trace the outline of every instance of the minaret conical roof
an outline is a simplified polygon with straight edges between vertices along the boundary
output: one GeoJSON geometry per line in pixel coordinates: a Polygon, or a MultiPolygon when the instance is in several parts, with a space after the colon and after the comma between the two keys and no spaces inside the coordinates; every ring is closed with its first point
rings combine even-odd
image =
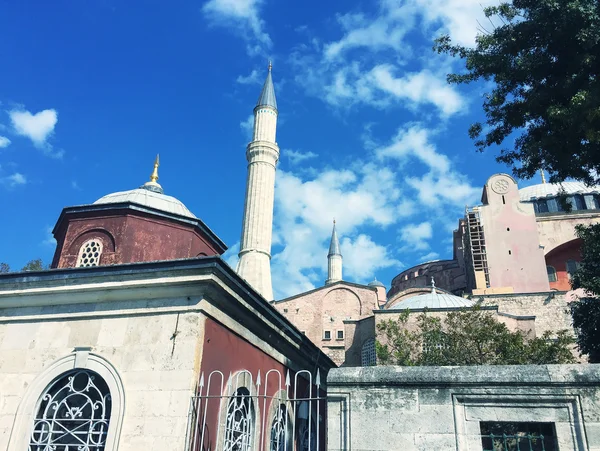
{"type": "Polygon", "coordinates": [[[328,257],[335,255],[341,255],[340,247],[336,229],[335,221],[334,221],[332,233],[329,250],[328,257]]]}
{"type": "Polygon", "coordinates": [[[269,64],[267,77],[266,79],[256,105],[257,107],[262,106],[269,106],[277,110],[277,106],[274,88],[271,72],[272,66],[270,62],[269,64]]]}

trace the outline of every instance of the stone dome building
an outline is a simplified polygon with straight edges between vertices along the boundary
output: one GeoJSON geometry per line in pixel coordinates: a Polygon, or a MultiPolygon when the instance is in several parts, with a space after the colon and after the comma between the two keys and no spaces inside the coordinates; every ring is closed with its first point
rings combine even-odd
{"type": "Polygon", "coordinates": [[[198,218],[180,201],[174,197],[164,194],[163,188],[158,182],[158,173],[159,161],[157,156],[150,181],[135,189],[107,194],[91,204],[64,208],[53,230],[57,245],[51,268],[61,268],[105,265],[179,259],[192,257],[221,255],[226,249],[225,244],[198,218]]]}

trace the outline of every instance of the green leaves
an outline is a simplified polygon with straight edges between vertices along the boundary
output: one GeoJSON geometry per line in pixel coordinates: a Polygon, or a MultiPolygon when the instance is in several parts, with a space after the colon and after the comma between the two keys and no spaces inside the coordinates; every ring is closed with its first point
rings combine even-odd
{"type": "Polygon", "coordinates": [[[549,333],[535,339],[520,331],[511,332],[503,323],[498,322],[493,314],[478,307],[472,309],[449,312],[441,315],[425,312],[417,316],[415,321],[410,315],[408,311],[402,312],[397,320],[387,320],[377,324],[378,339],[376,346],[378,363],[407,366],[422,365],[444,366],[449,365],[499,365],[571,363],[575,361],[570,347],[574,341],[568,331],[561,331],[551,337],[549,333]]]}
{"type": "Polygon", "coordinates": [[[600,9],[596,0],[514,0],[484,9],[490,23],[477,38],[475,48],[454,45],[448,35],[435,40],[434,51],[460,57],[465,63],[466,72],[448,75],[448,83],[469,83],[480,80],[493,81],[493,89],[484,96],[483,108],[486,118],[485,126],[475,123],[468,132],[479,151],[499,147],[497,160],[512,166],[516,177],[531,178],[541,167],[549,172],[551,183],[574,177],[589,184],[600,183],[600,9]]]}
{"type": "Polygon", "coordinates": [[[571,313],[573,320],[573,325],[577,333],[577,345],[581,354],[587,354],[590,363],[600,363],[600,300],[593,297],[600,295],[600,224],[593,224],[588,226],[580,225],[576,226],[576,236],[582,240],[581,252],[581,264],[571,280],[574,289],[582,288],[590,295],[570,304],[571,313]]]}

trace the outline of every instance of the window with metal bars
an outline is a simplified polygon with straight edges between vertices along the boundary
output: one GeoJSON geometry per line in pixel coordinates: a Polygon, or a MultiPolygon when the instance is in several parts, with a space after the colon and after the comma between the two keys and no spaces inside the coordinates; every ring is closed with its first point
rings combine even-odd
{"type": "Polygon", "coordinates": [[[558,451],[558,444],[557,442],[554,423],[546,422],[481,422],[480,426],[482,445],[483,451],[558,451]]]}
{"type": "Polygon", "coordinates": [[[106,383],[98,374],[87,370],[77,370],[64,374],[49,385],[40,398],[29,443],[28,451],[44,451],[48,450],[59,451],[81,450],[92,451],[104,451],[112,407],[110,392],[106,383]]]}

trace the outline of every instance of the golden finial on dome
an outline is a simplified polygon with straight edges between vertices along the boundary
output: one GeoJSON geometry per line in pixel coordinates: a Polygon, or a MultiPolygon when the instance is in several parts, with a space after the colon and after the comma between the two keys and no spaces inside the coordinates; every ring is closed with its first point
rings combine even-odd
{"type": "Polygon", "coordinates": [[[150,181],[156,184],[159,178],[158,174],[159,162],[159,155],[157,154],[154,164],[154,168],[152,173],[150,177],[150,181]]]}
{"type": "Polygon", "coordinates": [[[546,184],[546,180],[545,176],[544,171],[543,169],[540,169],[541,176],[542,182],[542,184],[546,184]]]}

